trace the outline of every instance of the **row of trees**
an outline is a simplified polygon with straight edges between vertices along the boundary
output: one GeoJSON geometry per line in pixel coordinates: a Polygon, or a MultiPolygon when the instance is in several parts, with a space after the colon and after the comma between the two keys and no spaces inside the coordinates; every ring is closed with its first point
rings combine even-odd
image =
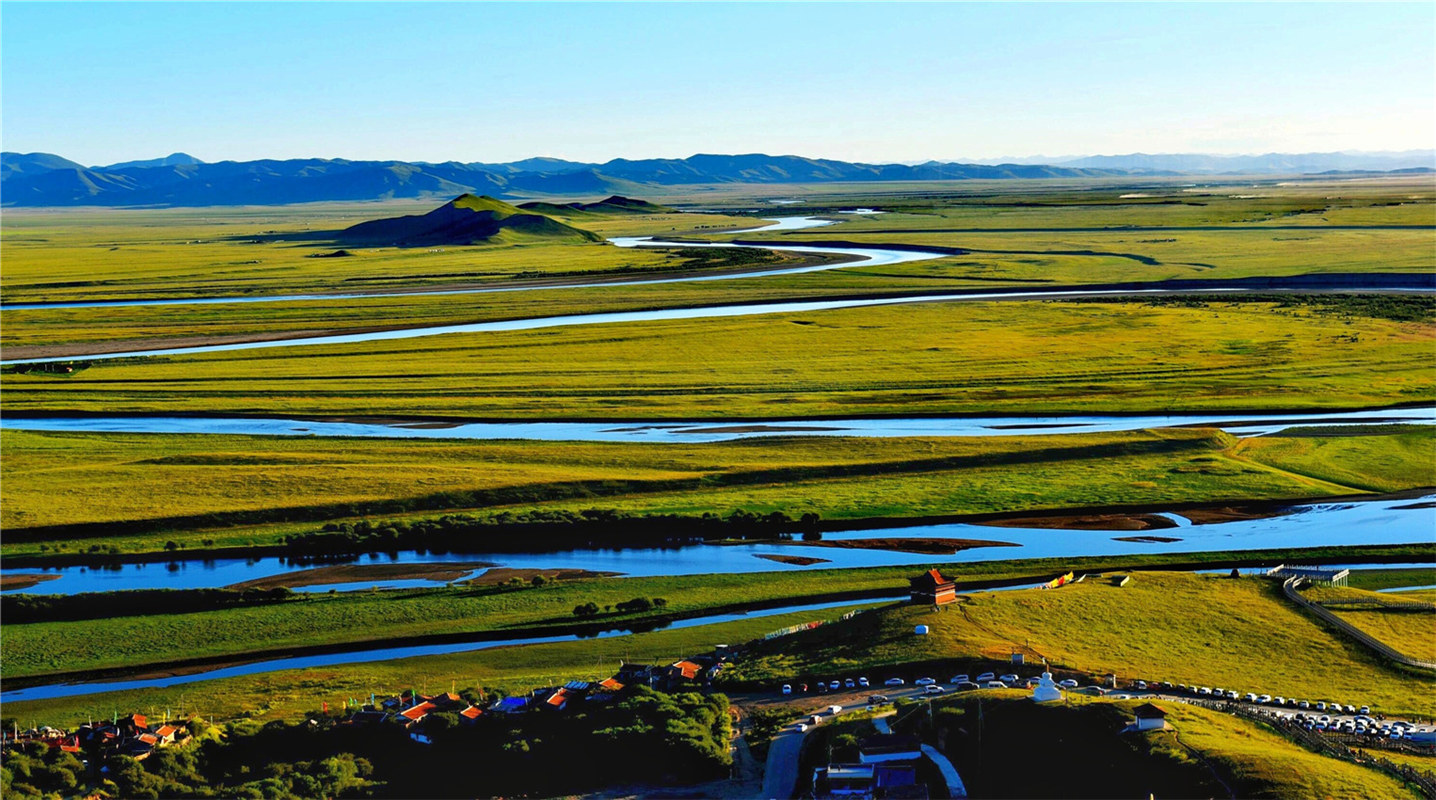
{"type": "Polygon", "coordinates": [[[489,516],[449,515],[433,519],[327,523],[319,530],[287,535],[282,542],[297,554],[326,554],[398,551],[404,549],[459,552],[528,551],[579,547],[652,546],[680,546],[708,539],[746,539],[783,537],[798,533],[812,537],[821,518],[811,512],[795,520],[780,512],[759,514],[738,509],[725,516],[708,513],[695,517],[667,514],[639,514],[608,509],[589,509],[581,511],[553,511],[503,512],[489,516]]]}
{"type": "Polygon", "coordinates": [[[281,587],[268,589],[252,588],[240,590],[217,588],[193,589],[148,589],[67,595],[15,594],[0,595],[0,618],[8,624],[199,612],[242,606],[265,605],[306,599],[306,595],[281,587]]]}
{"type": "Polygon", "coordinates": [[[574,606],[573,615],[581,617],[592,617],[598,615],[601,611],[605,613],[645,613],[652,610],[667,607],[668,601],[664,598],[645,598],[639,597],[612,605],[600,606],[592,601],[574,606]]]}

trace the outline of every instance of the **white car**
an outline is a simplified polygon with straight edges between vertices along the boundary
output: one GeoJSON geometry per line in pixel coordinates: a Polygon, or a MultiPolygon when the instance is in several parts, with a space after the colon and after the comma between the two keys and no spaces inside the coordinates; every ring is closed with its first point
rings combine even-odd
{"type": "Polygon", "coordinates": [[[1148,689],[1148,685],[1146,681],[1139,680],[1134,683],[1135,689],[1144,691],[1148,689]]]}
{"type": "Polygon", "coordinates": [[[1262,694],[1257,698],[1257,702],[1264,704],[1272,703],[1273,697],[1268,694],[1262,694]]]}
{"type": "Polygon", "coordinates": [[[884,683],[884,685],[889,686],[901,686],[905,684],[905,681],[901,678],[894,677],[894,678],[887,679],[884,683]]]}
{"type": "Polygon", "coordinates": [[[1007,684],[997,680],[991,680],[983,683],[981,688],[994,689],[1004,689],[1009,688],[1007,684]]]}
{"type": "Polygon", "coordinates": [[[978,675],[974,682],[975,682],[980,684],[997,679],[995,673],[991,672],[986,672],[978,675]]]}
{"type": "Polygon", "coordinates": [[[1075,679],[1066,679],[1059,682],[1059,685],[1068,688],[1077,688],[1079,684],[1075,679]]]}
{"type": "Polygon", "coordinates": [[[959,674],[952,677],[949,682],[951,684],[958,684],[970,681],[970,676],[967,674],[959,674]]]}
{"type": "Polygon", "coordinates": [[[918,686],[930,686],[936,684],[936,681],[930,677],[922,677],[913,682],[918,686]]]}
{"type": "Polygon", "coordinates": [[[800,723],[795,724],[794,729],[798,732],[802,733],[808,731],[809,727],[806,723],[800,723]]]}
{"type": "Polygon", "coordinates": [[[1359,708],[1359,713],[1363,715],[1369,715],[1371,711],[1370,707],[1364,705],[1359,708]]]}
{"type": "Polygon", "coordinates": [[[859,677],[858,680],[858,685],[863,688],[868,688],[870,685],[869,679],[866,677],[859,677]]]}
{"type": "Polygon", "coordinates": [[[840,705],[830,705],[827,710],[832,714],[835,715],[839,714],[844,708],[840,705]]]}
{"type": "Polygon", "coordinates": [[[784,684],[781,688],[781,693],[784,695],[792,695],[792,687],[788,684],[784,684]]]}
{"type": "Polygon", "coordinates": [[[1020,681],[1019,675],[1009,673],[1000,676],[999,680],[1007,684],[1014,684],[1020,681]]]}
{"type": "Polygon", "coordinates": [[[944,687],[934,684],[925,686],[924,692],[925,694],[934,695],[943,694],[945,691],[944,687]]]}

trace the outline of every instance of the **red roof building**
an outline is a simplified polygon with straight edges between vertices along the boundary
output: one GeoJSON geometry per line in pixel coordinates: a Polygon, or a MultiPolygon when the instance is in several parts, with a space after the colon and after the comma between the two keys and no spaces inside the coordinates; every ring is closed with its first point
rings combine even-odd
{"type": "Polygon", "coordinates": [[[956,601],[956,590],[954,582],[942,576],[938,570],[934,568],[918,577],[910,579],[910,591],[912,602],[916,604],[929,605],[942,605],[956,601]]]}
{"type": "Polygon", "coordinates": [[[685,660],[674,663],[669,668],[669,676],[674,679],[681,678],[685,680],[696,680],[703,669],[700,665],[685,660]]]}
{"type": "Polygon", "coordinates": [[[424,701],[403,711],[399,712],[399,716],[406,720],[406,726],[419,722],[430,713],[438,708],[433,702],[424,701]]]}

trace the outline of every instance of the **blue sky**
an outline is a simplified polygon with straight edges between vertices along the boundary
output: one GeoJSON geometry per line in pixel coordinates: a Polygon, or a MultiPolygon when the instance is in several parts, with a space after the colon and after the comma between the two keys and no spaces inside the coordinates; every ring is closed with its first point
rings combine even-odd
{"type": "Polygon", "coordinates": [[[6,0],[0,7],[0,142],[5,150],[54,152],[91,165],[184,151],[207,160],[302,157],[498,161],[541,155],[599,161],[617,157],[682,157],[697,152],[770,152],[877,162],[1130,152],[1285,152],[1429,148],[1436,139],[1436,4],[744,4],[28,3],[6,0]]]}

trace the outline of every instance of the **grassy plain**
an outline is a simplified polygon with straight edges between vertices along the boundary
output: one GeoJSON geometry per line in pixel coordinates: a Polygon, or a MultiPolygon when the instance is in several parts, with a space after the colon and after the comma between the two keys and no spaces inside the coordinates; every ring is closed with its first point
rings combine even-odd
{"type": "Polygon", "coordinates": [[[1360,493],[1381,478],[1380,491],[1436,486],[1436,430],[1424,429],[1386,437],[1379,426],[1369,435],[1323,440],[1341,444],[1295,465],[1267,459],[1270,449],[1211,430],[1193,429],[992,438],[767,438],[708,444],[609,443],[7,432],[0,439],[0,520],[8,532],[5,555],[35,554],[46,540],[56,552],[81,552],[93,545],[129,552],[159,551],[171,538],[190,548],[275,544],[287,533],[316,529],[323,520],[382,515],[385,519],[410,519],[450,511],[613,508],[623,511],[701,516],[704,512],[815,513],[828,520],[923,517],[1106,505],[1149,505],[1246,499],[1292,499],[1360,493]],[[1349,483],[1335,483],[1311,474],[1338,470],[1349,483]],[[53,528],[52,534],[27,536],[27,528],[53,528]],[[119,524],[124,526],[94,531],[94,524],[119,524]],[[1369,470],[1360,457],[1376,459],[1369,470]]]}
{"type": "MultiPolygon", "coordinates": [[[[774,607],[830,601],[836,592],[902,595],[918,566],[661,577],[563,579],[536,586],[462,586],[427,589],[312,594],[289,602],[139,616],[109,616],[7,625],[3,649],[8,678],[111,669],[145,673],[180,659],[241,657],[263,650],[291,650],[342,644],[377,646],[384,642],[411,636],[543,635],[580,622],[628,628],[659,620],[716,613],[721,609],[774,607]],[[606,607],[638,597],[666,599],[666,606],[641,613],[604,612],[599,616],[580,620],[571,610],[586,601],[606,607]]],[[[1234,553],[1165,554],[962,563],[958,575],[963,582],[1016,581],[1035,585],[1065,571],[1229,563],[1235,557],[1253,563],[1274,563],[1291,558],[1290,550],[1234,553]]],[[[1391,550],[1338,548],[1332,557],[1352,559],[1391,550]]],[[[1430,548],[1410,548],[1414,558],[1430,548]]]]}
{"type": "Polygon", "coordinates": [[[936,614],[930,607],[907,606],[861,615],[844,624],[799,634],[779,645],[761,649],[741,663],[729,679],[765,683],[798,675],[845,674],[858,670],[910,673],[915,668],[969,672],[971,667],[1007,662],[1011,652],[1025,652],[1029,661],[1044,658],[1055,667],[1099,675],[1114,672],[1124,679],[1160,680],[1233,689],[1373,705],[1385,713],[1408,712],[1430,719],[1436,710],[1436,679],[1401,672],[1361,646],[1331,632],[1284,600],[1278,585],[1268,580],[1174,573],[1137,572],[1125,588],[1094,578],[1053,591],[980,592],[936,614]],[[918,638],[911,633],[915,624],[929,625],[930,634],[918,638]]]}
{"type": "Polygon", "coordinates": [[[1077,696],[1062,704],[1033,705],[1023,692],[982,691],[934,701],[936,715],[948,730],[947,750],[972,795],[987,797],[1136,797],[1148,794],[1165,797],[1239,796],[1325,799],[1330,797],[1375,798],[1420,796],[1381,772],[1318,755],[1263,726],[1211,710],[1174,703],[1162,703],[1170,727],[1166,730],[1122,734],[1138,701],[1109,701],[1077,696]],[[1044,753],[1042,769],[1030,769],[1032,752],[1044,753]],[[1076,775],[1092,775],[1093,780],[1073,780],[1076,775]],[[980,703],[981,737],[976,734],[980,703]]]}
{"type": "Polygon", "coordinates": [[[6,375],[3,411],[174,412],[403,415],[509,419],[778,418],[864,415],[1077,413],[1348,408],[1432,400],[1436,390],[1430,357],[1436,322],[1387,320],[1271,303],[1217,303],[1201,306],[1085,302],[969,302],[884,306],[817,312],[579,326],[99,362],[72,375],[6,375]]]}
{"type": "MultiPolygon", "coordinates": [[[[743,235],[747,238],[939,245],[970,250],[966,255],[885,267],[854,266],[826,272],[722,282],[479,295],[142,308],[6,311],[4,340],[7,347],[258,335],[479,321],[567,313],[1005,286],[1029,287],[1184,278],[1210,279],[1329,272],[1428,271],[1436,267],[1429,244],[1436,213],[1431,181],[1420,178],[1379,182],[1263,187],[1192,193],[1179,186],[1110,188],[1098,180],[1076,187],[1041,181],[977,190],[974,184],[910,193],[867,186],[868,195],[813,195],[804,206],[757,208],[766,214],[821,213],[843,224],[808,230],[743,235]],[[841,199],[890,211],[874,217],[837,214],[841,199]]],[[[681,265],[666,253],[598,245],[530,244],[475,247],[357,249],[351,258],[309,258],[333,247],[322,241],[294,243],[277,237],[341,228],[363,219],[429,209],[433,201],[380,204],[324,204],[269,209],[9,211],[0,255],[8,264],[0,285],[5,301],[330,292],[485,285],[498,288],[523,281],[565,281],[665,275],[681,265]]],[[[729,239],[731,230],[759,225],[755,218],[716,214],[582,214],[565,219],[604,236],[655,234],[729,239]]],[[[751,197],[735,207],[753,213],[751,197]]]]}
{"type": "Polygon", "coordinates": [[[168,708],[177,713],[199,712],[206,719],[224,721],[247,717],[290,720],[318,709],[323,701],[337,707],[348,698],[368,698],[369,693],[394,694],[410,687],[430,693],[473,687],[519,692],[576,679],[594,680],[611,676],[623,662],[668,663],[711,649],[717,643],[743,642],[798,623],[839,618],[849,607],[826,610],[800,612],[697,627],[568,642],[495,648],[481,651],[349,665],[288,670],[249,676],[204,681],[167,688],[118,691],[70,698],[6,703],[6,715],[56,726],[71,726],[88,718],[106,717],[117,709],[138,709],[159,716],[168,708]]]}
{"type": "MultiPolygon", "coordinates": [[[[1368,569],[1354,570],[1349,577],[1349,585],[1353,588],[1375,591],[1390,588],[1417,586],[1436,585],[1436,568],[1395,568],[1393,569],[1368,569]]],[[[1406,593],[1400,593],[1394,599],[1400,599],[1406,593]]]]}
{"type": "MultiPolygon", "coordinates": [[[[500,282],[511,279],[642,271],[672,265],[663,253],[603,245],[534,243],[432,248],[357,248],[349,258],[314,258],[335,249],[332,240],[295,241],[290,237],[340,229],[372,219],[431,211],[441,200],[245,208],[60,210],[6,209],[0,253],[6,268],[0,279],[0,295],[6,303],[168,297],[358,291],[366,289],[500,282]]],[[[582,227],[604,235],[684,235],[711,230],[753,227],[752,218],[701,214],[587,215],[582,227]]]]}

